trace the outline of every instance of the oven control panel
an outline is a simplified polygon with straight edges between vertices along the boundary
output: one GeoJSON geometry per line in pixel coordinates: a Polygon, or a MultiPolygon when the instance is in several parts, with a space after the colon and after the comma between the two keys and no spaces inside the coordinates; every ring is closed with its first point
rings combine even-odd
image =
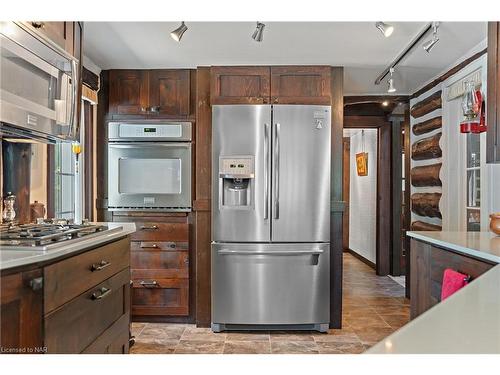
{"type": "Polygon", "coordinates": [[[131,124],[120,124],[119,131],[119,138],[135,138],[139,137],[148,138],[180,138],[182,135],[182,125],[178,124],[163,124],[153,125],[131,124]]]}

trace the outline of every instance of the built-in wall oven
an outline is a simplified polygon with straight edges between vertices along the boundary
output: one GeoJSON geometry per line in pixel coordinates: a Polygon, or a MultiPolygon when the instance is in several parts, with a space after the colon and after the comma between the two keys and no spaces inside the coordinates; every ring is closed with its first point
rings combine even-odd
{"type": "Polygon", "coordinates": [[[77,125],[78,77],[78,62],[75,58],[46,38],[30,29],[20,22],[5,22],[0,22],[0,129],[2,134],[12,134],[53,141],[60,140],[75,140],[78,133],[77,125]]]}
{"type": "Polygon", "coordinates": [[[129,210],[152,211],[191,211],[191,151],[192,129],[190,122],[156,122],[109,122],[108,127],[108,209],[112,211],[129,210]]]}

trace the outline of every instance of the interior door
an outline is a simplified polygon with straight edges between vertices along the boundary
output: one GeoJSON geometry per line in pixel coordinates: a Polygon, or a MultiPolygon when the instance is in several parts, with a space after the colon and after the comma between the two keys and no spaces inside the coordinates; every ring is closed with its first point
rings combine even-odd
{"type": "Polygon", "coordinates": [[[330,154],[331,110],[330,106],[286,105],[273,105],[273,127],[272,132],[273,144],[272,172],[273,170],[272,242],[329,242],[330,206],[330,154]]]}
{"type": "Polygon", "coordinates": [[[269,192],[270,180],[270,149],[271,109],[270,105],[214,105],[212,109],[212,143],[212,240],[220,242],[261,242],[270,240],[270,196],[269,192]],[[220,175],[219,170],[221,157],[254,157],[254,177],[250,179],[249,184],[250,193],[248,205],[244,207],[232,206],[223,204],[223,179],[220,175]]]}

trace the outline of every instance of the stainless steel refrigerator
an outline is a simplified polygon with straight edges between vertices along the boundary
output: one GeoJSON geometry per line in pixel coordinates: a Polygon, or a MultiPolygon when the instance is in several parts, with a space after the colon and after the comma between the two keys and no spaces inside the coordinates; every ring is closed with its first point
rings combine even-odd
{"type": "Polygon", "coordinates": [[[324,331],[328,329],[330,298],[330,160],[331,106],[299,105],[214,105],[212,109],[212,324],[213,331],[236,329],[313,329],[324,331]]]}

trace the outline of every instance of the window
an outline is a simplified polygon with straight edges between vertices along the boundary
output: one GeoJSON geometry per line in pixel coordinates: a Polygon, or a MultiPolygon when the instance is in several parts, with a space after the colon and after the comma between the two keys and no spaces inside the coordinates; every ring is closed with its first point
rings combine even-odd
{"type": "Polygon", "coordinates": [[[466,225],[467,231],[480,231],[480,210],[481,186],[480,181],[481,177],[480,148],[480,134],[467,133],[466,136],[466,218],[467,222],[466,225]]]}
{"type": "Polygon", "coordinates": [[[54,215],[56,218],[75,219],[75,185],[76,181],[75,164],[75,157],[71,149],[71,143],[59,143],[54,146],[54,215]]]}

